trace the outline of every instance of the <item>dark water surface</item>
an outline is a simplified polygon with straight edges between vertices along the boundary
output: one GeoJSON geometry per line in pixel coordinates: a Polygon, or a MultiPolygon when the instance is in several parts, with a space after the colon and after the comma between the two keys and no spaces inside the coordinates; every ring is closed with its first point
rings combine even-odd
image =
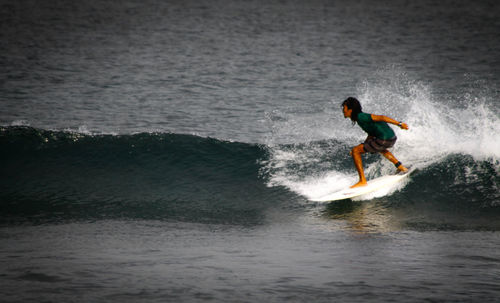
{"type": "MultiPolygon", "coordinates": [[[[0,1],[0,264],[0,302],[349,302],[428,301],[493,302],[500,296],[500,187],[500,110],[499,101],[500,55],[500,6],[494,1],[244,1],[0,1]],[[353,184],[357,178],[348,149],[364,140],[365,133],[343,118],[339,104],[350,95],[360,98],[365,112],[387,115],[410,124],[410,131],[394,130],[399,138],[392,152],[405,164],[418,169],[406,182],[357,200],[320,204],[308,200],[353,184]]],[[[377,155],[365,155],[364,164],[368,179],[393,172],[394,167],[377,155]]]]}
{"type": "Polygon", "coordinates": [[[439,231],[417,232],[411,231],[368,233],[344,226],[349,223],[312,219],[307,222],[295,220],[251,228],[152,221],[104,221],[55,225],[8,227],[2,229],[2,243],[9,248],[2,249],[2,296],[4,301],[37,301],[41,297],[48,301],[89,301],[98,302],[121,301],[195,301],[315,301],[319,302],[400,301],[495,301],[498,293],[498,275],[500,271],[500,260],[497,253],[499,240],[498,233],[439,231]]]}

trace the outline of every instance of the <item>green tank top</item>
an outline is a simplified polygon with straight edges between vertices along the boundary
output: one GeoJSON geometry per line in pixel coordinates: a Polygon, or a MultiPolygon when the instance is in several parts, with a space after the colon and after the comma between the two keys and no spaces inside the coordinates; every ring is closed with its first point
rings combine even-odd
{"type": "Polygon", "coordinates": [[[371,117],[371,114],[360,112],[357,117],[357,122],[360,127],[371,136],[375,136],[375,137],[380,139],[385,140],[391,139],[395,137],[395,134],[391,127],[385,122],[374,122],[371,117]]]}

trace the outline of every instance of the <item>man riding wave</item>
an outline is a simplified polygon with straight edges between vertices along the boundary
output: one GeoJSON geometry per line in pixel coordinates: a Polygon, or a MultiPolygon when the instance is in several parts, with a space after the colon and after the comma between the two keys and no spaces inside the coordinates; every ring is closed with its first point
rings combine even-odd
{"type": "Polygon", "coordinates": [[[407,124],[393,119],[387,116],[370,114],[362,112],[362,108],[360,102],[355,98],[349,96],[342,104],[344,117],[349,118],[360,126],[368,135],[364,142],[352,148],[350,155],[353,157],[354,163],[359,175],[359,182],[350,187],[352,188],[366,185],[367,183],[364,173],[361,155],[367,152],[381,154],[395,165],[398,170],[402,172],[408,172],[407,168],[400,163],[388,149],[394,146],[397,138],[394,132],[387,123],[397,125],[402,129],[408,130],[409,128],[407,124]]]}

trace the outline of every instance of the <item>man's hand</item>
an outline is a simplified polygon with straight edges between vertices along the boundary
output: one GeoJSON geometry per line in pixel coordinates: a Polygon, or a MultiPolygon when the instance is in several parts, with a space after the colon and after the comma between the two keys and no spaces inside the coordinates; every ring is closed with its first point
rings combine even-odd
{"type": "Polygon", "coordinates": [[[408,130],[409,128],[409,126],[405,123],[401,122],[398,124],[401,129],[403,129],[408,130]]]}

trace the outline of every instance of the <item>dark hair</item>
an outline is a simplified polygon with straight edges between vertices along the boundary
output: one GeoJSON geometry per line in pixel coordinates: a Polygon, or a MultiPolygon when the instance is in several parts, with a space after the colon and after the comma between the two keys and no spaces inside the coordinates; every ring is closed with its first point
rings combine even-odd
{"type": "Polygon", "coordinates": [[[341,106],[343,107],[344,105],[348,107],[347,108],[352,110],[352,113],[350,118],[353,122],[353,123],[357,121],[357,118],[358,114],[362,112],[362,107],[360,103],[356,98],[352,97],[349,97],[345,100],[344,100],[341,106]]]}

